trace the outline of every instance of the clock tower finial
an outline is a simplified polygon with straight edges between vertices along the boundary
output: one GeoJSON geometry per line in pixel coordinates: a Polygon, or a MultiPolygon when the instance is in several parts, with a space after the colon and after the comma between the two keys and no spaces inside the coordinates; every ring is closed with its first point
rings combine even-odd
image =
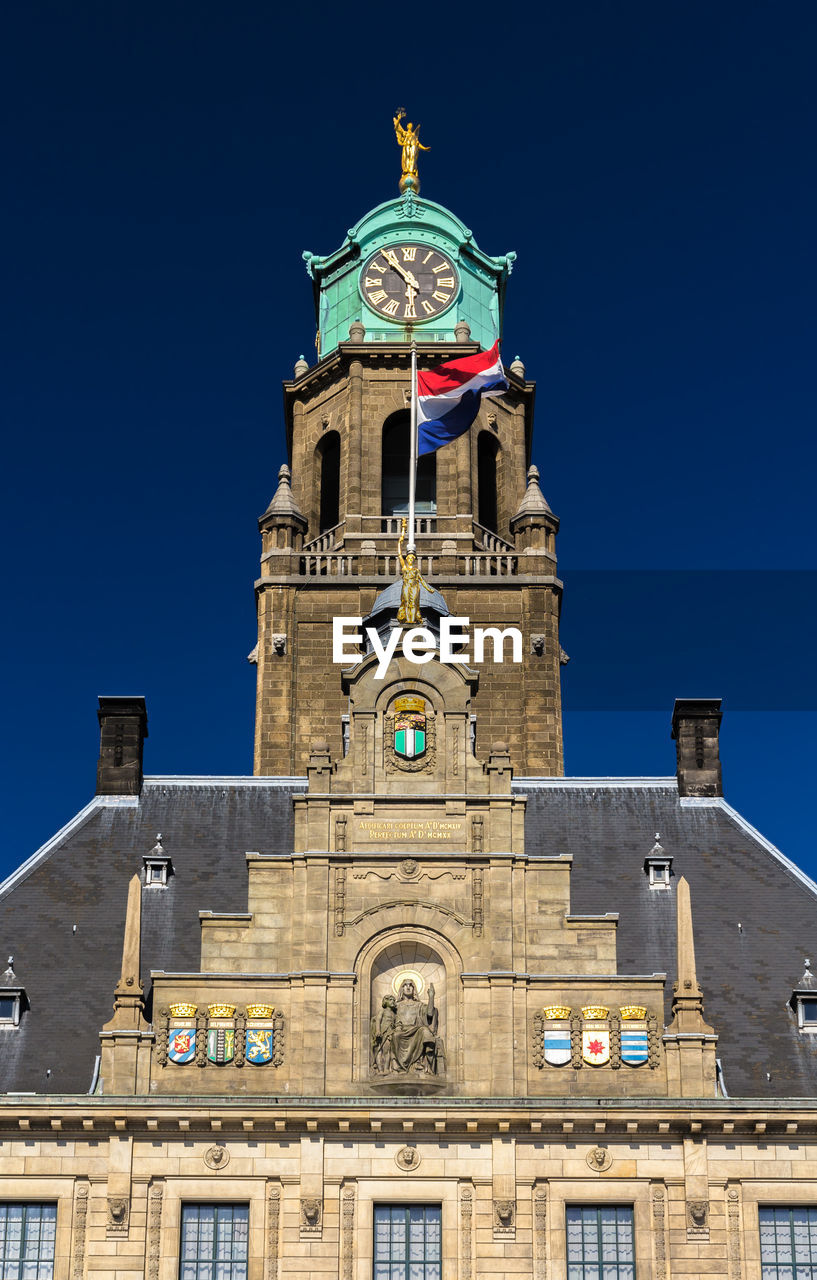
{"type": "Polygon", "coordinates": [[[417,196],[420,186],[417,166],[418,150],[427,151],[431,148],[424,145],[419,141],[420,124],[415,127],[409,121],[405,127],[401,123],[406,114],[405,108],[398,108],[393,120],[397,141],[402,149],[402,173],[399,185],[399,189],[402,195],[411,190],[417,196]]]}

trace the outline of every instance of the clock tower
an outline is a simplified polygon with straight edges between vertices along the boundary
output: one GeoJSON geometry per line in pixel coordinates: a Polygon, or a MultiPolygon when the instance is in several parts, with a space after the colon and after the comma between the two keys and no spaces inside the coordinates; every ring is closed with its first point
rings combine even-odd
{"type": "MultiPolygon", "coordinates": [[[[332,759],[342,756],[349,708],[340,666],[333,665],[332,638],[334,618],[371,618],[384,591],[400,576],[396,539],[408,503],[411,347],[415,344],[420,370],[488,348],[501,336],[505,293],[516,255],[490,256],[478,248],[472,232],[447,208],[418,196],[418,184],[404,176],[402,194],[367,213],[348,233],[341,247],[327,256],[303,254],[314,289],[318,360],[312,367],[301,357],[284,389],[288,463],[281,467],[277,491],[259,523],[262,536],[261,572],[257,582],[258,643],[251,656],[258,669],[254,769],[259,774],[304,774],[312,740],[326,740],[332,759]]],[[[536,469],[530,466],[535,387],[518,358],[506,369],[510,386],[499,398],[486,400],[469,432],[419,461],[417,480],[417,552],[421,573],[455,617],[469,619],[471,627],[517,628],[522,634],[522,662],[485,662],[473,671],[472,738],[486,752],[496,741],[507,744],[515,771],[527,776],[562,774],[559,619],[561,587],[556,570],[555,539],[559,524],[544,498],[536,469]]]]}

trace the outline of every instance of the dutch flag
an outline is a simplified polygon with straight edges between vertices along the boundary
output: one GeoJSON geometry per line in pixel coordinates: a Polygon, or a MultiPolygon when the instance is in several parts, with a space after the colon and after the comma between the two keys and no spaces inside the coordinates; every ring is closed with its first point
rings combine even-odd
{"type": "Polygon", "coordinates": [[[430,371],[419,372],[417,378],[417,392],[418,456],[434,452],[467,431],[477,416],[482,395],[497,393],[509,387],[499,354],[498,340],[490,350],[445,363],[430,371]]]}

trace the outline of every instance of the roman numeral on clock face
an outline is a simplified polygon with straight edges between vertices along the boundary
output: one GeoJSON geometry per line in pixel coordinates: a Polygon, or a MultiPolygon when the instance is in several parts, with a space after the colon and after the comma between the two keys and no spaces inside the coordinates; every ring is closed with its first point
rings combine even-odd
{"type": "Polygon", "coordinates": [[[363,298],[379,315],[407,325],[423,322],[436,317],[452,305],[459,293],[460,283],[458,268],[439,248],[422,244],[407,244],[397,241],[380,248],[363,264],[359,278],[363,298]]]}

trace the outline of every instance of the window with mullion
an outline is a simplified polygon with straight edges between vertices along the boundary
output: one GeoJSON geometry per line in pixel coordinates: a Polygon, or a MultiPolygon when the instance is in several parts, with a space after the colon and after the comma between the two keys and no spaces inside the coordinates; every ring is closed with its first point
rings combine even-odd
{"type": "Polygon", "coordinates": [[[437,1205],[378,1205],[374,1211],[374,1280],[441,1280],[441,1207],[437,1205]]]}
{"type": "Polygon", "coordinates": [[[629,1206],[570,1206],[566,1211],[568,1280],[635,1280],[633,1209],[629,1206]]]}
{"type": "Polygon", "coordinates": [[[56,1204],[5,1203],[0,1205],[0,1275],[3,1280],[52,1280],[54,1269],[56,1226],[56,1204]]]}
{"type": "Polygon", "coordinates": [[[762,1280],[817,1280],[817,1207],[789,1207],[759,1208],[762,1280]]]}
{"type": "Polygon", "coordinates": [[[182,1208],[180,1263],[179,1280],[247,1280],[249,1209],[247,1205],[223,1204],[186,1204],[182,1208]]]}

